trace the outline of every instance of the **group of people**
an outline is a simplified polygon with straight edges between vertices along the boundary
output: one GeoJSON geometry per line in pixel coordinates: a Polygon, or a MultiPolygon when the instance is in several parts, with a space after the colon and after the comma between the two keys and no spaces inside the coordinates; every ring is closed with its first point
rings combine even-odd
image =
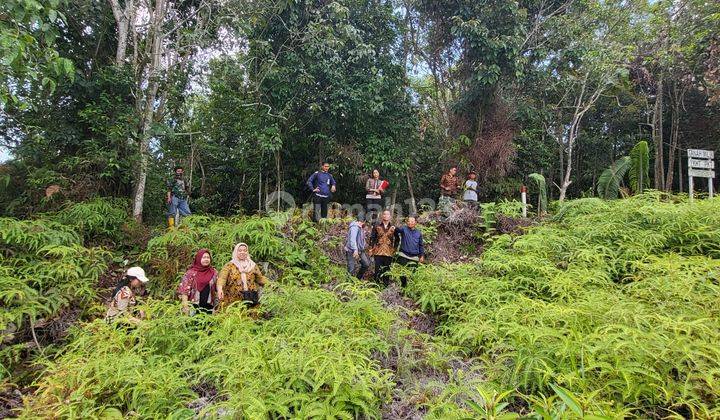
{"type": "Polygon", "coordinates": [[[439,206],[442,211],[447,214],[454,203],[460,188],[464,189],[462,198],[464,202],[474,208],[478,201],[478,191],[477,175],[475,171],[470,171],[467,175],[465,182],[461,185],[460,180],[457,174],[458,168],[454,166],[440,178],[440,191],[439,206]]]}
{"type": "MultiPolygon", "coordinates": [[[[258,266],[250,257],[248,244],[239,242],[233,249],[231,260],[218,271],[214,266],[211,252],[207,249],[201,249],[196,252],[193,261],[184,274],[176,291],[181,303],[182,310],[185,314],[200,313],[210,314],[217,309],[223,309],[239,301],[249,308],[257,307],[260,300],[260,291],[269,282],[258,266]]],[[[416,227],[417,222],[415,217],[408,217],[405,226],[396,226],[391,223],[391,211],[385,209],[380,220],[371,229],[369,249],[366,244],[364,227],[365,219],[360,217],[350,225],[345,246],[349,272],[354,275],[357,267],[357,277],[362,278],[371,265],[368,254],[374,257],[375,267],[374,280],[380,284],[389,285],[387,273],[392,262],[404,265],[414,266],[425,261],[422,234],[416,227]]],[[[149,279],[141,267],[130,267],[120,280],[112,292],[105,319],[111,321],[124,314],[130,323],[138,323],[145,317],[144,313],[136,308],[138,297],[143,295],[149,279]]],[[[403,276],[400,281],[404,288],[407,284],[407,277],[403,276]]]]}
{"type": "MultiPolygon", "coordinates": [[[[447,213],[455,201],[458,195],[458,191],[462,188],[462,200],[475,209],[478,200],[478,191],[477,172],[469,171],[466,180],[461,184],[458,174],[458,168],[454,165],[441,178],[439,186],[439,207],[443,212],[447,213]]],[[[335,179],[329,171],[331,165],[327,162],[323,162],[320,170],[313,173],[306,182],[307,187],[312,191],[313,213],[313,220],[317,222],[321,219],[327,218],[329,205],[332,194],[336,192],[337,187],[335,179]]],[[[390,184],[387,180],[381,179],[379,170],[375,169],[365,183],[366,197],[365,214],[368,221],[375,221],[377,215],[383,208],[384,196],[390,184]]]]}
{"type": "MultiPolygon", "coordinates": [[[[313,220],[317,222],[328,216],[328,209],[332,195],[337,189],[336,181],[330,171],[330,162],[323,162],[320,169],[312,174],[306,181],[306,185],[312,193],[311,200],[313,204],[313,220]]],[[[469,172],[465,181],[462,185],[457,175],[458,169],[453,166],[441,177],[439,207],[443,212],[447,212],[454,202],[458,194],[458,189],[463,188],[462,200],[472,205],[478,201],[477,186],[477,174],[473,171],[469,172]]],[[[187,184],[184,178],[184,168],[176,165],[172,178],[167,181],[167,192],[166,197],[168,226],[172,227],[179,223],[179,218],[190,215],[191,211],[188,202],[188,191],[187,184]]],[[[368,220],[375,221],[383,206],[385,194],[390,185],[388,181],[381,179],[379,170],[374,169],[366,182],[365,211],[368,220]]]]}
{"type": "MultiPolygon", "coordinates": [[[[254,308],[259,304],[260,290],[269,282],[256,263],[250,257],[248,244],[239,243],[234,247],[231,260],[218,271],[213,265],[212,256],[209,250],[205,249],[198,250],[192,263],[184,274],[177,289],[177,294],[182,304],[182,311],[187,314],[200,312],[211,313],[216,309],[221,309],[240,301],[249,308],[254,308]]],[[[130,267],[119,282],[113,292],[105,318],[109,321],[125,314],[130,322],[136,323],[145,316],[141,311],[135,309],[137,297],[142,295],[146,284],[149,280],[141,267],[130,267]]]]}
{"type": "MultiPolygon", "coordinates": [[[[352,275],[356,275],[358,279],[362,279],[371,265],[368,254],[374,258],[375,269],[374,274],[374,282],[386,286],[390,283],[387,273],[393,262],[414,268],[420,263],[424,262],[425,256],[422,232],[416,227],[417,221],[414,216],[407,217],[405,225],[395,226],[392,222],[392,214],[390,210],[384,210],[380,219],[372,227],[370,234],[369,247],[365,240],[366,233],[364,227],[367,220],[363,215],[359,215],[356,220],[350,223],[344,247],[346,255],[348,272],[352,275]]],[[[407,275],[400,278],[402,287],[407,286],[407,275]]]]}
{"type": "MultiPolygon", "coordinates": [[[[409,216],[403,226],[392,224],[392,211],[383,208],[383,197],[389,186],[389,181],[380,179],[380,173],[376,168],[365,184],[366,198],[365,214],[360,214],[349,226],[344,248],[346,254],[348,272],[362,279],[371,265],[370,256],[374,259],[374,281],[385,286],[389,284],[388,272],[392,263],[413,267],[424,262],[425,256],[422,233],[418,228],[415,216],[409,216]],[[366,240],[365,222],[377,220],[370,229],[369,244],[366,240]],[[375,217],[382,209],[381,218],[375,217]]],[[[183,276],[177,291],[184,313],[198,312],[210,313],[239,301],[251,308],[259,305],[259,292],[268,281],[257,265],[250,257],[247,243],[239,243],[234,248],[231,259],[219,272],[214,268],[211,252],[206,249],[198,250],[192,263],[183,276]]],[[[106,320],[111,320],[122,314],[127,314],[130,322],[137,322],[145,316],[141,311],[135,311],[136,298],[144,292],[145,285],[149,280],[141,267],[131,267],[115,287],[106,315],[106,320]]],[[[312,201],[314,205],[313,217],[316,222],[327,217],[330,200],[337,187],[328,162],[323,162],[321,168],[310,176],[306,184],[312,192],[312,201]]],[[[459,189],[463,188],[463,200],[469,203],[476,203],[478,199],[476,173],[471,171],[462,186],[459,180],[456,167],[452,167],[440,179],[440,207],[449,207],[455,200],[459,189]]],[[[187,186],[184,177],[184,167],[176,166],[173,177],[167,182],[168,225],[172,228],[176,223],[175,217],[190,215],[187,186]]],[[[401,287],[407,286],[407,276],[401,276],[401,287]]]]}

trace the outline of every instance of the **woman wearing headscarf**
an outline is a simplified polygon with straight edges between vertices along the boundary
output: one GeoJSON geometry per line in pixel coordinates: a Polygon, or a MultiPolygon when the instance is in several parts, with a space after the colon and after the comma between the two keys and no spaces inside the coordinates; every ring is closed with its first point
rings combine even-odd
{"type": "Polygon", "coordinates": [[[217,292],[221,307],[224,308],[233,303],[239,301],[244,301],[248,307],[254,307],[258,305],[259,301],[259,289],[266,284],[267,280],[249,254],[248,244],[243,243],[239,243],[234,248],[231,261],[222,268],[219,275],[217,285],[217,292]]]}
{"type": "Polygon", "coordinates": [[[191,303],[197,312],[212,313],[215,296],[215,287],[218,274],[215,268],[212,267],[212,259],[209,250],[205,249],[200,249],[196,254],[193,262],[184,275],[176,292],[182,301],[182,311],[188,315],[190,311],[188,303],[191,303]]]}
{"type": "Polygon", "coordinates": [[[134,311],[133,308],[136,304],[136,295],[142,295],[144,290],[144,286],[149,280],[146,276],[144,270],[140,267],[130,267],[117,284],[113,292],[106,314],[105,319],[109,321],[113,320],[120,315],[130,313],[129,322],[138,323],[144,316],[143,311],[134,311]]]}

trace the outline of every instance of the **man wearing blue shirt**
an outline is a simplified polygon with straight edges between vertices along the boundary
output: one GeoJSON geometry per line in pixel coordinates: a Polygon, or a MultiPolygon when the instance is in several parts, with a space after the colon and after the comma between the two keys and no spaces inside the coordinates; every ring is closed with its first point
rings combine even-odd
{"type": "MultiPolygon", "coordinates": [[[[406,225],[395,229],[395,235],[399,240],[400,244],[395,263],[405,266],[411,266],[413,270],[417,267],[418,263],[424,263],[424,247],[423,243],[422,232],[416,228],[417,222],[415,217],[411,216],[407,218],[406,225]]],[[[402,287],[406,287],[407,283],[407,276],[401,276],[401,283],[402,287]]]]}
{"type": "Polygon", "coordinates": [[[322,218],[326,218],[331,195],[336,191],[336,183],[333,176],[329,172],[330,164],[325,161],[322,165],[321,170],[313,173],[307,181],[307,185],[313,192],[312,198],[314,205],[313,218],[316,223],[322,218]]]}

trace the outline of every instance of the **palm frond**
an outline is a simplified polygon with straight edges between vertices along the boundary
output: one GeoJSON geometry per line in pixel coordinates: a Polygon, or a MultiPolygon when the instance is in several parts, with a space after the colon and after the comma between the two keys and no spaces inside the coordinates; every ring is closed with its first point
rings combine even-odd
{"type": "Polygon", "coordinates": [[[633,148],[630,153],[631,165],[629,173],[631,191],[632,190],[634,194],[642,193],[645,188],[649,187],[649,147],[647,141],[639,141],[633,148]]]}
{"type": "Polygon", "coordinates": [[[547,193],[546,180],[544,176],[540,174],[536,173],[531,173],[528,177],[534,181],[539,193],[538,202],[538,213],[541,214],[546,213],[547,209],[548,200],[547,199],[547,193]]]}
{"type": "Polygon", "coordinates": [[[630,168],[631,164],[631,158],[627,156],[621,158],[612,165],[601,174],[598,180],[597,191],[600,198],[609,199],[617,199],[623,178],[630,168]]]}

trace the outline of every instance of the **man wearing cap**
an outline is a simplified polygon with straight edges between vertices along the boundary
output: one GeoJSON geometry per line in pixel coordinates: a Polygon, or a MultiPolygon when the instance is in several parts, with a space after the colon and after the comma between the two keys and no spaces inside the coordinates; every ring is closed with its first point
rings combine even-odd
{"type": "Polygon", "coordinates": [[[149,280],[146,276],[144,270],[140,267],[130,267],[115,288],[105,318],[108,322],[121,315],[129,312],[133,314],[127,319],[133,323],[138,323],[144,316],[143,311],[133,311],[133,308],[136,304],[136,296],[142,293],[145,285],[149,280]]]}
{"type": "Polygon", "coordinates": [[[188,195],[186,187],[186,183],[183,176],[184,170],[182,166],[177,166],[175,169],[174,177],[167,181],[167,186],[168,190],[166,200],[168,207],[168,225],[170,228],[179,223],[180,220],[175,220],[176,214],[177,212],[181,216],[189,216],[191,213],[188,203],[188,195]]]}

